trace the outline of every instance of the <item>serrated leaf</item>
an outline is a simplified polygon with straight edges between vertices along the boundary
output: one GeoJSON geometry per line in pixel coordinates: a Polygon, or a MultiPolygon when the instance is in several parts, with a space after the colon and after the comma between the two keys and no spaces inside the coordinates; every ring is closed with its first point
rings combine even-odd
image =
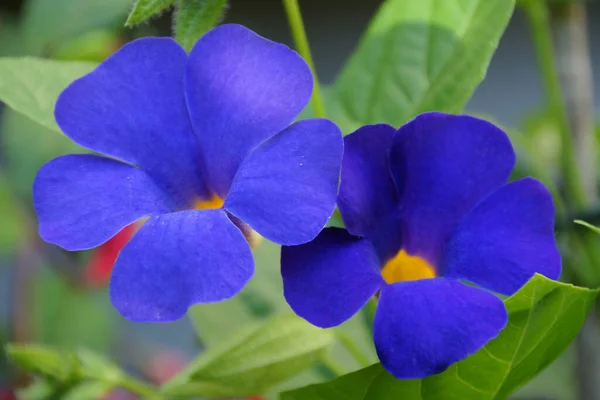
{"type": "Polygon", "coordinates": [[[247,327],[225,342],[209,350],[192,363],[185,371],[163,387],[163,394],[168,397],[204,397],[208,398],[231,397],[242,397],[263,393],[270,387],[299,373],[316,361],[330,348],[334,339],[332,333],[315,327],[293,314],[275,316],[261,324],[247,327]]]}
{"type": "Polygon", "coordinates": [[[364,124],[387,123],[397,127],[424,111],[460,112],[485,74],[492,55],[514,9],[514,0],[386,0],[370,24],[357,49],[343,69],[333,88],[328,108],[334,120],[340,124],[344,133],[349,133],[364,124]]]}
{"type": "Polygon", "coordinates": [[[9,107],[48,128],[60,132],[54,118],[54,106],[59,94],[68,84],[92,70],[97,64],[84,62],[64,62],[28,57],[22,58],[0,58],[0,101],[4,102],[9,107]]]}
{"type": "Polygon", "coordinates": [[[227,0],[180,0],[178,4],[175,27],[175,39],[189,52],[197,40],[205,33],[216,25],[221,19],[227,5],[227,0]]]}
{"type": "Polygon", "coordinates": [[[16,364],[27,371],[39,373],[53,378],[60,381],[66,380],[69,376],[71,368],[68,360],[64,357],[54,350],[42,345],[32,344],[6,344],[6,350],[7,356],[16,364]]]}
{"type": "Polygon", "coordinates": [[[419,380],[397,380],[378,364],[327,383],[310,386],[282,394],[282,400],[386,400],[392,398],[407,400],[494,400],[506,399],[508,395],[538,374],[564,351],[580,330],[591,307],[598,294],[598,290],[590,290],[550,280],[537,274],[520,290],[505,301],[509,316],[508,324],[501,334],[473,356],[455,364],[443,373],[419,380]],[[361,392],[358,387],[351,390],[345,386],[359,381],[369,389],[361,392]]]}
{"type": "Polygon", "coordinates": [[[144,21],[148,19],[154,15],[159,13],[174,4],[177,0],[137,0],[125,24],[127,26],[135,25],[144,21]]]}

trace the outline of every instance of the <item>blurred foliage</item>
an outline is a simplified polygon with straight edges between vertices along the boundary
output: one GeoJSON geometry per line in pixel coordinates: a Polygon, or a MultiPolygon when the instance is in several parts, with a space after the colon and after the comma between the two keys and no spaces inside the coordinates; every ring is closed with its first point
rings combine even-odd
{"type": "Polygon", "coordinates": [[[99,28],[108,27],[118,28],[122,26],[122,22],[131,6],[131,0],[28,0],[25,5],[23,16],[22,34],[29,54],[36,55],[46,55],[51,54],[64,43],[79,35],[99,28]]]}
{"type": "Polygon", "coordinates": [[[87,291],[80,287],[72,287],[52,269],[43,267],[36,276],[34,292],[34,332],[37,339],[44,343],[68,350],[83,346],[92,350],[106,353],[110,351],[115,334],[115,322],[116,313],[112,311],[106,290],[96,291],[87,291]]]}

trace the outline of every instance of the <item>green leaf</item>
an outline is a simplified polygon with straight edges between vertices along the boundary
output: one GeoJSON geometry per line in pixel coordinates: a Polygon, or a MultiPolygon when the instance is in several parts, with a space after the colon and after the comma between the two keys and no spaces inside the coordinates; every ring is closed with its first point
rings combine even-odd
{"type": "Polygon", "coordinates": [[[78,363],[79,374],[85,377],[97,379],[106,382],[118,383],[121,379],[123,375],[121,368],[110,361],[105,357],[101,355],[85,349],[78,349],[75,356],[78,363]]]}
{"type": "Polygon", "coordinates": [[[357,49],[343,69],[333,88],[333,92],[329,93],[328,110],[335,121],[339,123],[345,133],[349,133],[363,124],[386,123],[398,127],[420,113],[431,110],[457,113],[461,111],[484,76],[493,53],[514,9],[514,0],[386,0],[370,24],[357,49]]]}
{"type": "Polygon", "coordinates": [[[6,344],[6,350],[7,356],[16,364],[27,371],[40,373],[58,380],[63,381],[69,377],[70,373],[70,364],[67,359],[54,350],[42,345],[32,344],[6,344]]]}
{"type": "Polygon", "coordinates": [[[85,381],[87,382],[82,382],[76,385],[65,393],[61,398],[61,400],[95,400],[100,399],[111,390],[114,386],[110,383],[99,381],[85,381]]]}
{"type": "Polygon", "coordinates": [[[282,400],[338,400],[374,400],[396,398],[406,400],[432,400],[442,398],[448,400],[495,400],[506,399],[508,395],[538,374],[562,353],[580,330],[591,307],[598,294],[598,290],[590,290],[550,280],[537,274],[519,291],[505,301],[509,316],[508,324],[501,334],[472,356],[455,364],[443,373],[419,380],[396,380],[378,364],[327,383],[310,386],[282,394],[282,400]],[[367,391],[359,389],[360,384],[368,387],[367,391]],[[356,383],[356,387],[346,387],[356,383]]]}
{"type": "Polygon", "coordinates": [[[34,382],[28,385],[27,387],[17,390],[17,398],[20,400],[46,400],[50,399],[57,398],[57,388],[55,383],[51,383],[48,379],[42,378],[36,378],[34,382]]]}
{"type": "Polygon", "coordinates": [[[127,26],[135,25],[144,21],[148,19],[154,15],[159,13],[170,6],[176,2],[176,0],[137,0],[125,24],[127,26]]]}
{"type": "Polygon", "coordinates": [[[61,132],[54,119],[54,106],[59,94],[71,82],[89,72],[96,66],[92,63],[82,62],[63,62],[27,57],[22,58],[0,58],[0,101],[4,102],[9,107],[48,128],[61,132]]]}
{"type": "Polygon", "coordinates": [[[240,331],[230,339],[216,347],[210,349],[193,362],[185,371],[163,387],[163,394],[168,397],[206,397],[210,398],[227,397],[242,397],[264,393],[268,388],[297,374],[322,357],[331,346],[334,339],[332,333],[315,327],[293,314],[287,314],[274,317],[257,326],[250,326],[240,331]]]}
{"type": "Polygon", "coordinates": [[[39,55],[44,54],[53,54],[54,50],[67,41],[81,34],[95,29],[108,28],[116,29],[122,26],[122,22],[131,6],[132,0],[28,0],[24,7],[23,26],[23,35],[28,46],[29,54],[39,55]]]}
{"type": "Polygon", "coordinates": [[[180,0],[178,4],[177,11],[175,31],[176,40],[189,52],[197,40],[205,33],[216,25],[221,19],[227,5],[227,0],[180,0]]]}

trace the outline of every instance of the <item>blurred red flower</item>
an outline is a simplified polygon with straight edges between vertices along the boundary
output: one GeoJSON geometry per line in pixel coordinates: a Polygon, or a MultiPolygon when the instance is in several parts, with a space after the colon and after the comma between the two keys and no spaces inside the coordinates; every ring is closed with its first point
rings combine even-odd
{"type": "Polygon", "coordinates": [[[93,253],[84,270],[83,280],[85,285],[91,287],[101,287],[106,285],[109,281],[114,264],[121,250],[132,237],[139,227],[135,222],[124,228],[111,239],[93,251],[93,253]]]}

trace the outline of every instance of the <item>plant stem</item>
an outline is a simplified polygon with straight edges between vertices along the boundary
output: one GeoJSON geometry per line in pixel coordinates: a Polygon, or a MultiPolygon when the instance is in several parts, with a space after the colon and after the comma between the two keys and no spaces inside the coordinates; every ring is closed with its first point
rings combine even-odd
{"type": "Polygon", "coordinates": [[[155,400],[159,400],[163,398],[157,393],[153,387],[128,376],[123,376],[119,382],[118,386],[140,396],[140,397],[144,399],[155,400]]]}
{"type": "Polygon", "coordinates": [[[355,359],[362,367],[369,367],[372,363],[364,353],[360,349],[352,338],[344,332],[339,329],[335,331],[337,337],[342,344],[346,349],[355,359]]]}
{"type": "Polygon", "coordinates": [[[563,177],[568,194],[572,203],[577,207],[582,207],[585,203],[585,196],[583,190],[569,123],[569,119],[561,88],[558,70],[556,66],[549,12],[545,0],[529,0],[521,3],[528,18],[531,27],[540,70],[552,115],[556,118],[561,139],[561,157],[563,177]]]}
{"type": "MultiPolygon", "coordinates": [[[[587,34],[586,8],[584,4],[574,2],[555,4],[549,7],[545,0],[527,0],[523,5],[531,24],[540,66],[550,105],[552,114],[556,119],[561,137],[562,163],[563,180],[567,191],[568,206],[579,208],[587,206],[597,199],[596,183],[597,181],[592,90],[593,86],[587,34]],[[554,47],[552,35],[554,29],[556,40],[556,54],[554,47]]],[[[593,312],[588,318],[575,343],[575,349],[577,353],[577,375],[579,395],[582,400],[600,398],[600,382],[597,378],[600,367],[600,348],[597,339],[600,334],[597,315],[593,312]]],[[[598,282],[598,273],[597,268],[600,264],[600,255],[598,251],[597,240],[593,239],[591,232],[574,231],[570,243],[581,258],[582,267],[577,271],[580,276],[572,276],[573,281],[584,281],[595,286],[598,282]]],[[[573,274],[575,267],[565,271],[565,275],[573,274]]]]}
{"type": "Polygon", "coordinates": [[[286,12],[293,39],[297,50],[307,63],[312,71],[314,79],[314,86],[311,99],[312,104],[316,117],[324,118],[326,114],[319,83],[310,48],[303,21],[302,15],[299,7],[298,0],[283,0],[283,4],[286,12]]]}

